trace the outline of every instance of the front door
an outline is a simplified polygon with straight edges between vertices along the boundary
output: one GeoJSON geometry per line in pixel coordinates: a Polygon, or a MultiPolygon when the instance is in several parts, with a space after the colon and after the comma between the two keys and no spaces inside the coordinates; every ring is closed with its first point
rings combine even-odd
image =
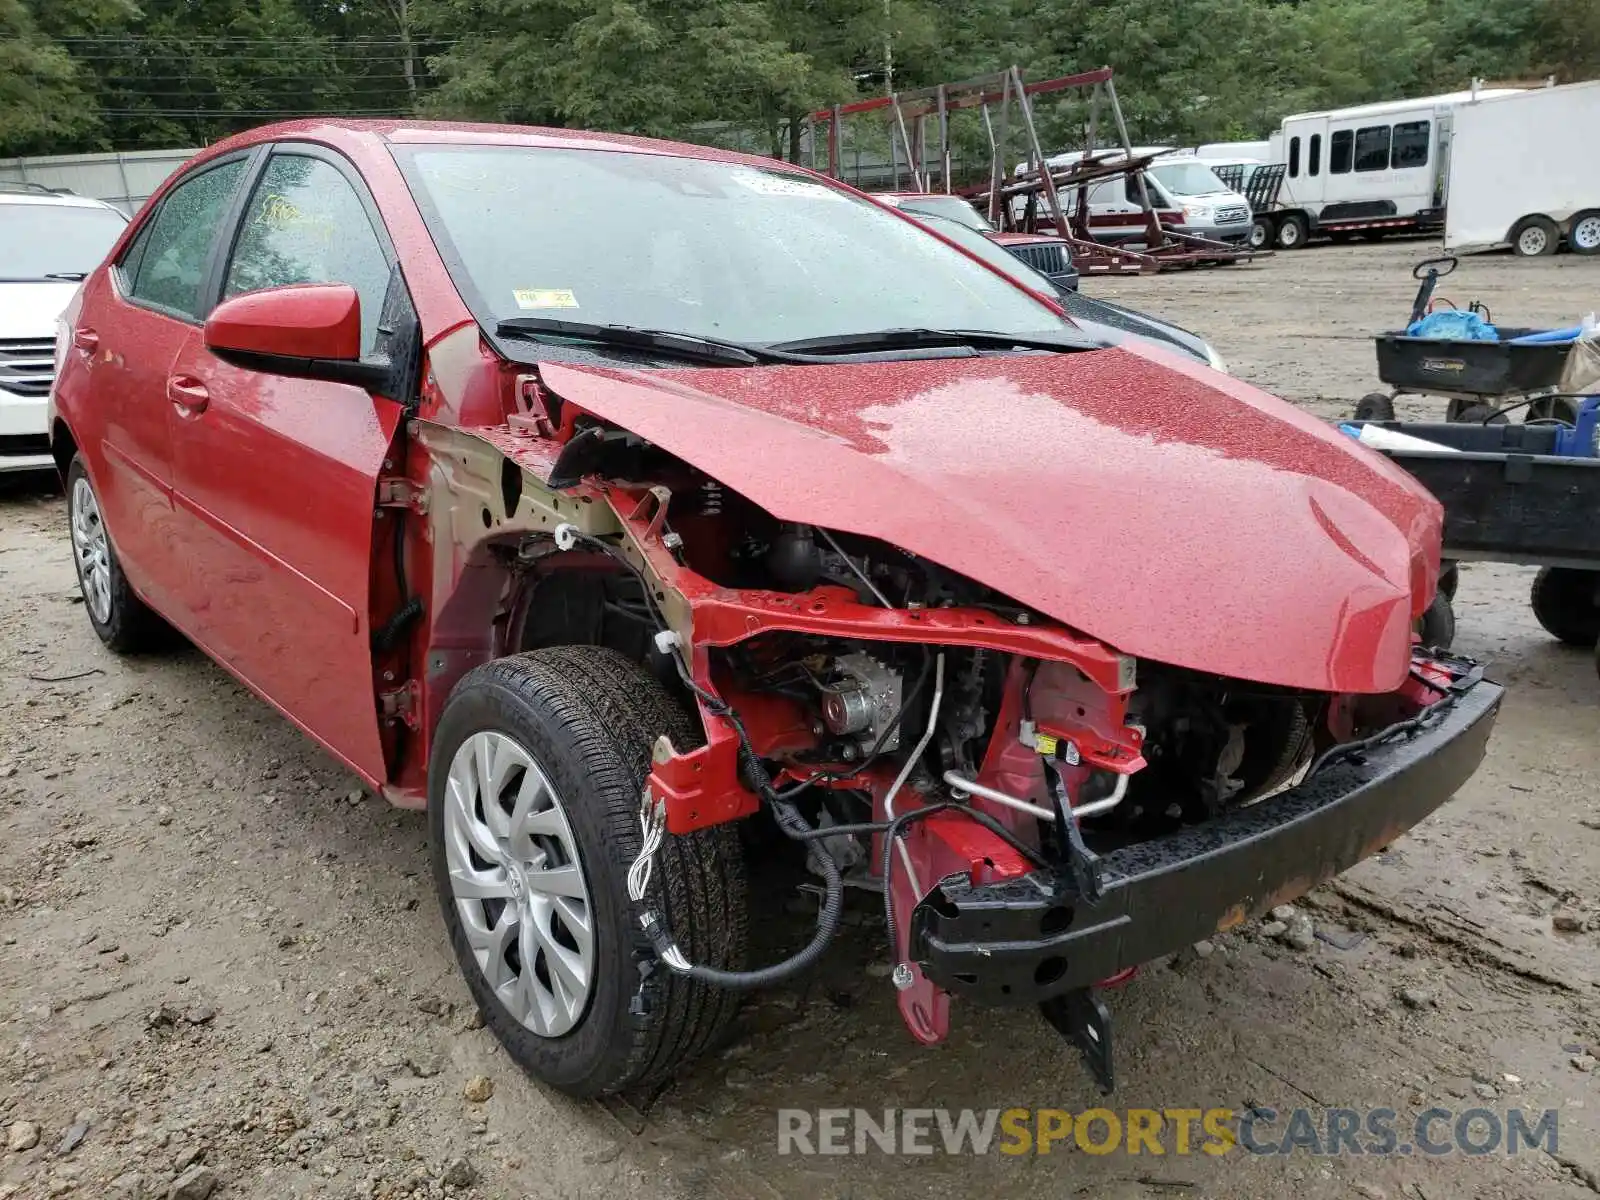
{"type": "Polygon", "coordinates": [[[89,402],[97,438],[83,449],[91,467],[107,525],[123,569],[138,591],[159,610],[181,626],[189,625],[184,609],[184,558],[176,551],[177,533],[171,493],[173,407],[166,394],[170,368],[185,343],[197,332],[204,308],[203,285],[219,233],[246,172],[246,155],[205,167],[170,190],[107,277],[90,285],[103,291],[87,297],[72,351],[88,358],[89,402]]]}
{"type": "MultiPolygon", "coordinates": [[[[275,376],[232,366],[210,353],[196,330],[173,364],[171,386],[185,399],[174,431],[174,499],[191,563],[189,600],[208,648],[268,699],[372,781],[386,777],[373,690],[369,614],[376,480],[404,413],[400,405],[353,386],[275,376]]],[[[354,286],[361,300],[364,351],[373,349],[393,259],[392,249],[364,187],[348,163],[323,149],[279,146],[270,156],[244,208],[220,275],[220,299],[261,288],[302,283],[340,282],[354,286]]]]}

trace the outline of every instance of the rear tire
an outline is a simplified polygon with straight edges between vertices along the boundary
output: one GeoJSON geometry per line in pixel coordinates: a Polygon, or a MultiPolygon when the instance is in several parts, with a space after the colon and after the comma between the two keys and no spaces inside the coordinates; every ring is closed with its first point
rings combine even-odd
{"type": "Polygon", "coordinates": [[[1544,629],[1563,643],[1590,648],[1600,642],[1600,604],[1597,600],[1596,586],[1600,581],[1600,572],[1575,568],[1543,567],[1536,576],[1531,591],[1531,607],[1536,618],[1544,629]]]}
{"type": "MultiPolygon", "coordinates": [[[[654,958],[627,893],[626,876],[641,846],[640,799],[656,738],[665,733],[679,749],[696,744],[696,729],[655,677],[608,648],[565,645],[499,659],[476,668],[457,684],[441,716],[431,752],[429,811],[431,866],[450,942],[485,1022],[516,1062],[539,1080],[574,1096],[591,1097],[663,1082],[711,1045],[736,1013],[739,994],[678,976],[658,963],[647,977],[638,968],[654,958]],[[577,866],[556,888],[549,871],[577,866]],[[530,775],[517,752],[533,767],[533,799],[523,799],[530,775]],[[571,966],[587,949],[588,970],[573,974],[571,966]],[[534,969],[524,972],[523,945],[529,947],[534,969]],[[636,994],[644,1001],[641,1013],[629,1011],[636,994]],[[562,988],[551,986],[560,968],[562,988]]],[[[744,967],[747,923],[745,876],[737,829],[731,824],[666,838],[655,858],[650,901],[690,961],[728,970],[744,967]]]]}
{"type": "Polygon", "coordinates": [[[1305,217],[1296,213],[1290,213],[1280,218],[1274,240],[1276,247],[1281,250],[1295,250],[1303,248],[1308,240],[1309,226],[1305,217]]]}
{"type": "Polygon", "coordinates": [[[1568,397],[1558,396],[1537,400],[1528,406],[1525,420],[1532,421],[1554,420],[1575,426],[1578,418],[1578,402],[1568,397]]]}
{"type": "Polygon", "coordinates": [[[1496,408],[1484,403],[1473,402],[1459,405],[1452,405],[1453,412],[1447,412],[1447,421],[1471,424],[1506,424],[1510,420],[1507,414],[1498,412],[1496,408]]]}
{"type": "Polygon", "coordinates": [[[1579,213],[1573,218],[1569,227],[1568,242],[1569,248],[1576,254],[1589,256],[1600,254],[1600,209],[1592,209],[1579,213]]]}
{"type": "Polygon", "coordinates": [[[1384,392],[1374,392],[1366,395],[1355,405],[1354,421],[1393,421],[1396,415],[1393,397],[1384,392]]]}
{"type": "Polygon", "coordinates": [[[1513,252],[1520,257],[1541,257],[1555,254],[1559,243],[1559,232],[1554,222],[1541,214],[1522,218],[1512,230],[1510,240],[1513,252]]]}
{"type": "Polygon", "coordinates": [[[1448,650],[1453,643],[1456,631],[1456,622],[1451,598],[1440,589],[1436,594],[1430,605],[1418,622],[1418,631],[1425,648],[1448,650]]]}
{"type": "Polygon", "coordinates": [[[74,562],[86,612],[98,637],[111,650],[125,656],[156,648],[166,630],[163,622],[135,593],[123,573],[103,517],[102,508],[81,456],[76,454],[67,470],[66,487],[69,525],[74,562]]]}

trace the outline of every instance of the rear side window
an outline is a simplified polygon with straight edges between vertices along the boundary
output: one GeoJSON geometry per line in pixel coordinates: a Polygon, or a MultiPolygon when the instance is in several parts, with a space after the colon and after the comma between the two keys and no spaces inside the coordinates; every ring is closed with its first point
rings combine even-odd
{"type": "Polygon", "coordinates": [[[1354,147],[1354,171],[1359,172],[1385,171],[1389,166],[1391,135],[1391,126],[1385,125],[1358,129],[1355,134],[1354,147]]]}
{"type": "Polygon", "coordinates": [[[130,277],[130,298],[188,319],[199,319],[203,302],[202,291],[210,251],[218,229],[224,219],[246,168],[242,159],[208,169],[180,183],[166,197],[146,229],[140,233],[122,265],[125,278],[130,277]]]}
{"type": "Polygon", "coordinates": [[[390,273],[390,263],[357,192],[339,169],[321,158],[285,152],[272,157],[246,209],[225,278],[223,298],[265,288],[307,283],[344,283],[354,287],[361,301],[364,352],[372,350],[390,273]]]}
{"type": "Polygon", "coordinates": [[[1317,176],[1320,171],[1320,167],[1322,140],[1322,135],[1317,134],[1310,136],[1309,145],[1308,175],[1317,176]]]}
{"type": "Polygon", "coordinates": [[[1354,133],[1350,129],[1333,132],[1330,139],[1329,174],[1347,174],[1352,167],[1354,133]]]}
{"type": "Polygon", "coordinates": [[[1300,172],[1301,139],[1297,136],[1291,138],[1288,161],[1288,173],[1290,177],[1298,177],[1300,172]]]}
{"type": "Polygon", "coordinates": [[[1424,166],[1428,163],[1431,122],[1422,121],[1396,124],[1393,128],[1393,139],[1391,155],[1391,166],[1395,169],[1415,168],[1424,166]]]}

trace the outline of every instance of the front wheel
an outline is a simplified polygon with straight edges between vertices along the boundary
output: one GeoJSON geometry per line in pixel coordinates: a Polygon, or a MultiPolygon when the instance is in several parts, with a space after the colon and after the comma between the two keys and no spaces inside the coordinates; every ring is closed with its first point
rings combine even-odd
{"type": "Polygon", "coordinates": [[[1275,233],[1273,222],[1268,217],[1257,217],[1254,221],[1248,239],[1248,247],[1253,250],[1264,250],[1272,243],[1275,233]]]}
{"type": "Polygon", "coordinates": [[[120,654],[131,654],[152,648],[161,633],[161,622],[135,593],[123,573],[103,517],[99,500],[80,454],[71,461],[66,482],[69,529],[77,575],[87,614],[95,633],[108,648],[120,654]]]}
{"type": "Polygon", "coordinates": [[[1595,646],[1600,640],[1600,572],[1576,568],[1544,567],[1536,575],[1531,592],[1531,606],[1536,619],[1545,630],[1564,643],[1584,647],[1595,646]]]}
{"type": "MultiPolygon", "coordinates": [[[[543,1082],[575,1096],[592,1097],[664,1081],[708,1046],[735,1014],[738,994],[673,974],[659,963],[646,975],[640,965],[654,960],[627,892],[627,874],[641,847],[640,800],[656,739],[665,733],[679,749],[695,744],[695,729],[655,677],[616,652],[600,647],[570,645],[497,659],[462,678],[444,709],[431,750],[429,814],[432,871],[450,941],[485,1022],[516,1062],[543,1082]]],[[[745,878],[737,833],[726,825],[665,839],[654,860],[649,900],[691,961],[726,970],[742,969],[746,942],[745,878]]]]}
{"type": "Polygon", "coordinates": [[[1555,253],[1559,243],[1559,232],[1554,222],[1541,214],[1524,218],[1513,230],[1510,239],[1513,251],[1517,256],[1530,257],[1547,256],[1555,253]]]}

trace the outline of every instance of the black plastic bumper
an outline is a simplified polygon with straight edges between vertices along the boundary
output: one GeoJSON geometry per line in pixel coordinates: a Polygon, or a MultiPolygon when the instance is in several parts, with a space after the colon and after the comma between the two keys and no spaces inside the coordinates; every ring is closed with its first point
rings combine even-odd
{"type": "Polygon", "coordinates": [[[1040,872],[998,884],[974,887],[965,874],[941,881],[913,910],[910,952],[930,981],[956,995],[995,1005],[1030,1004],[1093,984],[1243,922],[1303,893],[1369,856],[1440,807],[1479,767],[1504,689],[1482,680],[1459,696],[1450,710],[1415,735],[1368,750],[1360,761],[1336,761],[1292,791],[1169,836],[1102,855],[1104,894],[1097,904],[1083,902],[1068,872],[1040,872]]]}

